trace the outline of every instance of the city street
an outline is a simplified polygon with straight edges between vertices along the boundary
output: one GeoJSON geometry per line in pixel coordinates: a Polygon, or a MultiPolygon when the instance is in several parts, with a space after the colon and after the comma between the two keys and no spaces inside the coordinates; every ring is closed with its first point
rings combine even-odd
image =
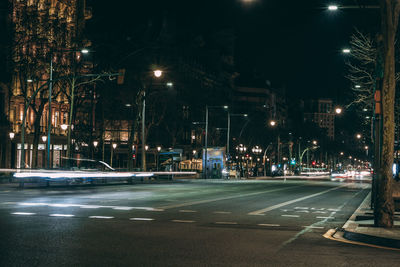
{"type": "Polygon", "coordinates": [[[370,184],[321,181],[307,181],[223,180],[184,180],[180,181],[147,181],[143,183],[114,185],[57,187],[20,189],[9,185],[0,187],[1,242],[0,266],[224,266],[394,266],[398,261],[398,252],[343,243],[326,239],[322,236],[330,229],[342,226],[369,192],[370,184]]]}

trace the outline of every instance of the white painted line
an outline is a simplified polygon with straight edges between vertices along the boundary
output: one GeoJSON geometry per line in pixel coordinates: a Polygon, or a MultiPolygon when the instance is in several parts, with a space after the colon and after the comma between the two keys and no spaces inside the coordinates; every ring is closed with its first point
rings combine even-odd
{"type": "Polygon", "coordinates": [[[336,217],[328,217],[318,216],[315,218],[320,219],[333,219],[336,217]]]}
{"type": "Polygon", "coordinates": [[[280,216],[289,217],[301,217],[298,215],[282,215],[280,216]]]}
{"type": "Polygon", "coordinates": [[[17,215],[35,215],[36,213],[22,212],[15,212],[10,214],[17,215]]]}
{"type": "Polygon", "coordinates": [[[325,214],[328,212],[324,211],[314,211],[313,214],[325,214]]]}
{"type": "Polygon", "coordinates": [[[130,220],[139,221],[152,221],[155,219],[151,218],[130,218],[130,220]]]}
{"type": "Polygon", "coordinates": [[[344,184],[318,193],[306,196],[296,199],[288,201],[272,206],[259,210],[248,213],[250,215],[255,215],[262,214],[269,211],[273,210],[298,202],[314,197],[327,193],[331,191],[336,190],[342,187],[347,186],[347,184],[344,184]]]}
{"type": "Polygon", "coordinates": [[[51,214],[48,216],[55,217],[73,217],[76,215],[70,214],[51,214]]]}
{"type": "Polygon", "coordinates": [[[115,217],[111,216],[89,216],[89,218],[98,219],[112,219],[115,217]]]}
{"type": "Polygon", "coordinates": [[[324,208],[311,208],[311,210],[321,211],[326,209],[324,208]]]}
{"type": "Polygon", "coordinates": [[[296,207],[293,209],[305,209],[306,210],[310,208],[306,207],[296,207]]]}
{"type": "Polygon", "coordinates": [[[179,212],[184,213],[194,213],[198,211],[190,210],[179,210],[179,212]]]}
{"type": "Polygon", "coordinates": [[[309,211],[307,210],[299,210],[294,212],[301,213],[309,213],[309,211]]]}
{"type": "Polygon", "coordinates": [[[330,211],[334,211],[337,212],[341,210],[339,209],[334,209],[331,208],[327,210],[330,211]]]}
{"type": "Polygon", "coordinates": [[[310,225],[312,226],[303,226],[304,228],[317,229],[324,229],[324,227],[314,226],[310,225]]]}
{"type": "Polygon", "coordinates": [[[201,200],[197,201],[180,203],[176,204],[167,205],[159,207],[161,209],[170,209],[183,207],[188,206],[213,202],[238,198],[251,196],[281,191],[293,189],[299,187],[305,187],[303,186],[291,186],[293,187],[288,187],[270,190],[257,192],[245,194],[239,194],[231,196],[223,197],[218,198],[201,200]]]}
{"type": "Polygon", "coordinates": [[[183,223],[193,223],[196,221],[190,220],[172,220],[172,222],[183,223]]]}
{"type": "Polygon", "coordinates": [[[80,208],[87,209],[97,209],[102,207],[103,206],[91,205],[81,205],[80,208]]]}
{"type": "Polygon", "coordinates": [[[117,210],[131,210],[134,208],[132,207],[115,207],[112,209],[117,210]]]}
{"type": "Polygon", "coordinates": [[[216,214],[231,214],[231,212],[221,211],[216,211],[212,213],[216,214]]]}
{"type": "Polygon", "coordinates": [[[239,223],[235,222],[215,222],[215,224],[221,224],[232,225],[236,225],[239,223]]]}
{"type": "Polygon", "coordinates": [[[277,224],[258,224],[259,226],[274,227],[278,227],[281,225],[277,224]]]}

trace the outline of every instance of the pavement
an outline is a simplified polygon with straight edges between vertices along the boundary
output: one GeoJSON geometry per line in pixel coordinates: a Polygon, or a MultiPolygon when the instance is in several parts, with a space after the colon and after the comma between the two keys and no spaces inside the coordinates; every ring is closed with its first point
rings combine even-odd
{"type": "Polygon", "coordinates": [[[342,228],[329,230],[324,236],[329,239],[359,245],[400,251],[400,212],[395,212],[394,225],[391,229],[374,226],[374,213],[370,206],[371,200],[371,192],[364,200],[349,219],[343,226],[342,228]]]}

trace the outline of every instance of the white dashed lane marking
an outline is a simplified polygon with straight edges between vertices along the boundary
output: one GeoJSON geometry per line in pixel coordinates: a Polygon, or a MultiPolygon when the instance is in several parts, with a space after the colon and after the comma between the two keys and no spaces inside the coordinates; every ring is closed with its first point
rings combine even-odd
{"type": "Polygon", "coordinates": [[[216,214],[231,214],[231,212],[223,211],[216,211],[212,213],[216,214]]]}
{"type": "Polygon", "coordinates": [[[315,218],[320,219],[333,219],[336,217],[328,217],[318,216],[315,218]]]}
{"type": "Polygon", "coordinates": [[[188,220],[172,220],[172,222],[183,223],[193,223],[196,221],[188,220]]]}
{"type": "Polygon", "coordinates": [[[89,218],[96,219],[112,219],[115,217],[111,216],[89,216],[89,218]]]}
{"type": "Polygon", "coordinates": [[[195,213],[198,211],[190,210],[179,210],[179,212],[184,213],[195,213]]]}
{"type": "Polygon", "coordinates": [[[130,218],[130,220],[137,221],[152,221],[155,219],[151,218],[130,218]]]}
{"type": "Polygon", "coordinates": [[[281,225],[277,224],[258,224],[258,226],[274,227],[278,227],[281,225]]]}
{"type": "Polygon", "coordinates": [[[73,217],[76,215],[70,214],[51,214],[48,216],[55,217],[73,217]]]}
{"type": "Polygon", "coordinates": [[[280,216],[287,217],[296,217],[296,218],[301,216],[297,215],[282,215],[280,216]]]}

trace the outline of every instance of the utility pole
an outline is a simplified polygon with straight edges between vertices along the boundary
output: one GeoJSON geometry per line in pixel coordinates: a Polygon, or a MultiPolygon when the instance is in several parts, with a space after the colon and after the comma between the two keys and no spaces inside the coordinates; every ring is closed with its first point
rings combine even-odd
{"type": "Polygon", "coordinates": [[[208,105],[206,105],[206,119],[205,124],[206,122],[205,133],[205,151],[204,153],[205,155],[204,160],[205,158],[204,169],[204,178],[207,179],[208,171],[207,156],[208,150],[207,152],[208,146],[208,105]]]}
{"type": "Polygon", "coordinates": [[[146,152],[145,148],[146,144],[145,129],[145,119],[146,103],[145,99],[146,97],[146,93],[144,89],[143,93],[142,112],[142,152],[142,171],[146,171],[146,152]]]}

